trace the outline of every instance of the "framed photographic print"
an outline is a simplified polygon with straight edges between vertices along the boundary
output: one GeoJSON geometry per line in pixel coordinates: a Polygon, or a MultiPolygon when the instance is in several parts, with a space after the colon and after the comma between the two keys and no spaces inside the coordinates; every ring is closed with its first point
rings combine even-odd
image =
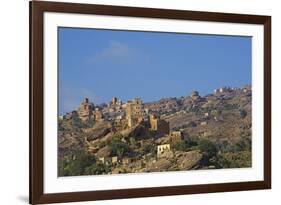
{"type": "Polygon", "coordinates": [[[267,16],[142,8],[66,3],[30,1],[30,203],[34,204],[127,198],[262,189],[271,189],[271,17],[267,16]]]}

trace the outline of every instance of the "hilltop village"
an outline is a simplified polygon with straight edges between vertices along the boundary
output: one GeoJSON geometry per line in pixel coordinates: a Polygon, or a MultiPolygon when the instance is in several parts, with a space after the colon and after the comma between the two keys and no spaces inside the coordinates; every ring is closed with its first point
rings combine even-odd
{"type": "Polygon", "coordinates": [[[124,103],[116,96],[107,104],[95,104],[86,97],[77,109],[58,117],[59,126],[58,137],[59,176],[132,173],[141,172],[178,171],[182,170],[251,167],[251,85],[240,88],[224,87],[217,89],[211,94],[202,97],[196,90],[187,96],[160,99],[154,102],[142,102],[141,98],[135,98],[124,103]]]}

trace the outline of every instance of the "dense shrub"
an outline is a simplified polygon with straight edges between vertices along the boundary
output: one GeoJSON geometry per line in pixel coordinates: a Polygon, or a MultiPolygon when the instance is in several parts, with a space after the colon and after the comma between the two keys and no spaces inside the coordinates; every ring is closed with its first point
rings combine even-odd
{"type": "Polygon", "coordinates": [[[216,156],[218,150],[217,149],[217,148],[214,143],[206,139],[202,139],[198,141],[198,147],[199,149],[202,153],[210,158],[216,156]]]}
{"type": "Polygon", "coordinates": [[[212,142],[206,139],[202,139],[198,141],[198,148],[203,155],[201,162],[201,163],[202,166],[206,166],[215,165],[217,155],[218,151],[218,150],[215,144],[212,142]]]}
{"type": "Polygon", "coordinates": [[[83,175],[84,173],[85,168],[92,165],[96,163],[96,161],[94,157],[87,154],[83,151],[77,151],[72,154],[72,158],[70,159],[63,159],[59,160],[59,176],[74,176],[83,175]]]}
{"type": "Polygon", "coordinates": [[[153,155],[151,156],[155,156],[157,152],[156,151],[155,145],[154,147],[152,144],[148,144],[144,146],[146,147],[143,148],[143,154],[147,154],[150,153],[153,155]]]}
{"type": "Polygon", "coordinates": [[[251,152],[247,151],[241,151],[239,152],[233,152],[223,153],[219,155],[218,155],[216,163],[218,168],[236,168],[251,167],[251,152]]]}
{"type": "Polygon", "coordinates": [[[110,172],[111,170],[111,169],[110,165],[107,165],[99,163],[97,164],[92,164],[92,165],[85,168],[84,174],[87,175],[95,175],[106,174],[110,172]]]}
{"type": "Polygon", "coordinates": [[[250,167],[251,165],[251,139],[247,137],[241,137],[240,141],[233,145],[230,144],[226,142],[226,141],[222,143],[217,145],[217,150],[219,151],[216,156],[212,158],[211,162],[217,167],[215,168],[233,168],[250,167]]]}
{"type": "Polygon", "coordinates": [[[190,151],[194,149],[196,149],[198,144],[196,140],[194,139],[189,138],[188,140],[177,142],[177,143],[173,145],[173,149],[180,151],[190,151]]]}
{"type": "Polygon", "coordinates": [[[121,157],[129,153],[130,153],[130,148],[128,144],[124,142],[119,138],[116,138],[114,137],[111,142],[109,146],[110,146],[111,150],[111,156],[116,156],[116,155],[120,157],[121,157]]]}
{"type": "Polygon", "coordinates": [[[244,137],[239,141],[239,142],[235,144],[234,149],[234,151],[251,151],[252,147],[252,142],[250,138],[244,137]]]}

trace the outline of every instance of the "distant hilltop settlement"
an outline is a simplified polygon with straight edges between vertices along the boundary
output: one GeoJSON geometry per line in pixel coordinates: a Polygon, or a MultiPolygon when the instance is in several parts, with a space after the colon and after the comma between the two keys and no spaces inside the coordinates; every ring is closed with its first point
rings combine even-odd
{"type": "MultiPolygon", "coordinates": [[[[165,171],[198,169],[223,168],[218,162],[212,163],[206,157],[204,151],[200,148],[202,139],[216,145],[217,154],[225,154],[217,149],[221,144],[230,147],[234,147],[243,140],[247,139],[251,140],[251,85],[240,88],[224,87],[217,89],[211,94],[201,97],[197,91],[193,91],[189,96],[177,98],[165,98],[158,101],[143,103],[141,98],[136,98],[123,103],[119,98],[115,97],[107,104],[94,105],[87,97],[82,101],[78,109],[59,117],[59,152],[60,176],[96,174],[110,174],[140,172],[165,171]],[[78,173],[73,172],[69,164],[79,161],[84,154],[93,158],[93,161],[78,173]]],[[[251,164],[251,159],[243,160],[247,165],[251,164]]]]}
{"type": "Polygon", "coordinates": [[[88,98],[86,98],[82,101],[78,110],[59,117],[60,120],[66,119],[70,119],[75,116],[79,117],[82,122],[86,123],[98,121],[105,121],[112,122],[114,127],[118,130],[127,128],[131,128],[144,122],[148,122],[151,130],[157,131],[160,133],[169,133],[169,123],[164,120],[162,120],[154,113],[149,115],[148,109],[143,109],[143,105],[141,99],[137,98],[130,100],[126,103],[122,105],[122,101],[115,97],[114,97],[107,107],[106,105],[99,106],[94,106],[94,104],[90,102],[88,98]]]}

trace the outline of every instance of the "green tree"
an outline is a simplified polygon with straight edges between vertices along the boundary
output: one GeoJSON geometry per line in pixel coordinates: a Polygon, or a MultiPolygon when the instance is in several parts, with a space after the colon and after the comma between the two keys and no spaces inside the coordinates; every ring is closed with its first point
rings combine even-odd
{"type": "Polygon", "coordinates": [[[247,151],[242,151],[238,152],[233,152],[223,153],[217,156],[217,167],[220,168],[236,168],[251,167],[251,152],[247,151]]]}
{"type": "Polygon", "coordinates": [[[84,173],[84,169],[89,166],[93,164],[95,164],[96,161],[94,157],[87,154],[82,150],[81,151],[77,151],[73,152],[72,157],[71,159],[67,159],[59,160],[59,175],[62,176],[76,176],[83,175],[84,173]]]}
{"type": "Polygon", "coordinates": [[[85,168],[84,173],[86,175],[97,175],[106,174],[110,172],[111,171],[111,167],[108,165],[103,164],[99,163],[97,164],[93,164],[90,166],[85,168]]]}
{"type": "Polygon", "coordinates": [[[217,152],[218,152],[217,148],[214,143],[206,139],[202,139],[198,141],[198,147],[200,151],[203,155],[201,162],[203,166],[215,165],[214,164],[215,160],[216,162],[217,152]]]}
{"type": "Polygon", "coordinates": [[[145,145],[145,147],[143,149],[143,154],[146,154],[151,153],[153,157],[154,156],[155,156],[157,152],[156,149],[156,147],[151,144],[149,144],[145,145]]]}
{"type": "Polygon", "coordinates": [[[111,154],[112,156],[116,156],[116,155],[120,157],[124,156],[124,155],[129,153],[130,151],[129,145],[126,143],[120,140],[122,139],[118,138],[113,138],[113,139],[110,144],[109,147],[110,145],[111,150],[111,154]]]}
{"type": "Polygon", "coordinates": [[[177,142],[174,146],[173,144],[173,147],[174,149],[180,151],[190,151],[196,149],[198,145],[197,139],[195,138],[190,137],[186,140],[177,142]]]}
{"type": "Polygon", "coordinates": [[[235,144],[234,149],[234,151],[251,151],[252,147],[252,140],[249,138],[245,137],[241,137],[241,140],[235,144]]]}

